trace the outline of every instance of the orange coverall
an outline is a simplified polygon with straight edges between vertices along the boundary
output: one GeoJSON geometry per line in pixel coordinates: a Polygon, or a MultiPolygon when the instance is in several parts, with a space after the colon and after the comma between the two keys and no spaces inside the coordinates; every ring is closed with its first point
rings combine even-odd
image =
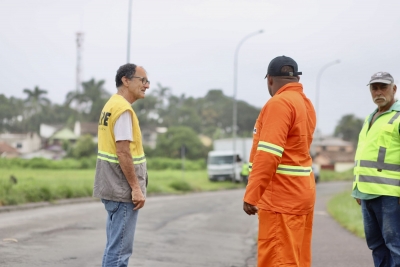
{"type": "Polygon", "coordinates": [[[258,267],[289,266],[306,267],[311,266],[311,241],[313,214],[315,199],[315,183],[312,171],[312,161],[309,152],[316,124],[316,115],[312,103],[305,95],[301,83],[289,83],[280,88],[277,92],[266,104],[261,111],[255,125],[252,148],[249,163],[251,171],[245,193],[244,201],[259,208],[258,214],[259,220],[258,251],[258,267]]]}

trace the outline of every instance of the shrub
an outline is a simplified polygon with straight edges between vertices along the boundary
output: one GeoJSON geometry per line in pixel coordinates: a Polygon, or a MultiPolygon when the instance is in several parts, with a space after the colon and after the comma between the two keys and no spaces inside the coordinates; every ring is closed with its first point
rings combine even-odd
{"type": "Polygon", "coordinates": [[[95,154],[96,152],[97,147],[96,143],[93,142],[93,139],[91,135],[85,135],[81,137],[77,140],[76,144],[73,145],[71,153],[74,158],[78,158],[89,157],[95,154]]]}
{"type": "Polygon", "coordinates": [[[206,161],[201,159],[202,160],[186,160],[184,161],[184,165],[182,166],[182,160],[180,159],[164,158],[157,157],[153,158],[147,158],[147,163],[148,169],[155,170],[179,170],[183,168],[186,170],[191,171],[198,170],[202,170],[206,169],[206,161]]]}
{"type": "Polygon", "coordinates": [[[24,195],[27,202],[32,202],[49,201],[53,199],[52,192],[49,187],[44,186],[38,187],[36,187],[32,185],[33,186],[26,187],[22,190],[24,195]]]}
{"type": "Polygon", "coordinates": [[[78,159],[68,158],[60,160],[51,160],[43,158],[22,159],[18,159],[14,158],[12,159],[0,158],[0,169],[22,169],[26,168],[31,169],[52,169],[56,170],[69,169],[94,169],[96,165],[96,160],[97,156],[92,156],[78,159]]]}
{"type": "Polygon", "coordinates": [[[194,188],[188,183],[185,181],[181,180],[179,181],[174,181],[170,183],[170,187],[178,191],[186,192],[193,191],[194,191],[194,188]]]}
{"type": "Polygon", "coordinates": [[[151,194],[164,193],[164,191],[162,187],[158,184],[154,183],[149,183],[148,187],[147,188],[147,194],[151,194]]]}

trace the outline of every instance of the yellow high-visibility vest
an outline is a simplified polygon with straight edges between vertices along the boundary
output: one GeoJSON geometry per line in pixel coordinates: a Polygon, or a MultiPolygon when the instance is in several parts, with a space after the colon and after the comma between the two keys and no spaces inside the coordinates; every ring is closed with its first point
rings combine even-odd
{"type": "Polygon", "coordinates": [[[144,153],[142,142],[142,138],[138,119],[130,104],[125,98],[120,95],[114,94],[105,105],[101,113],[98,128],[98,151],[95,180],[93,194],[94,197],[121,202],[131,202],[131,188],[119,164],[118,158],[116,154],[116,143],[114,133],[114,126],[117,120],[124,111],[129,111],[132,118],[132,142],[130,142],[130,151],[132,156],[132,160],[135,168],[135,173],[137,177],[144,196],[146,195],[146,186],[147,174],[146,159],[144,153]]]}
{"type": "Polygon", "coordinates": [[[373,124],[369,130],[369,119],[367,116],[360,134],[355,159],[353,190],[357,186],[358,190],[364,193],[370,194],[392,196],[400,196],[400,136],[399,131],[400,115],[400,111],[393,110],[393,111],[382,114],[373,124]]]}

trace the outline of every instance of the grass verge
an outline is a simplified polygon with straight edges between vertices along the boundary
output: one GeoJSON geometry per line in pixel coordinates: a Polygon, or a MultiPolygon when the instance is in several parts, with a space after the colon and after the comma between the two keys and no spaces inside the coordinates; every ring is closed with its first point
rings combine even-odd
{"type": "Polygon", "coordinates": [[[329,181],[350,181],[354,178],[353,169],[351,169],[343,172],[337,172],[330,170],[321,170],[320,173],[320,181],[328,182],[329,181]]]}
{"type": "MultiPolygon", "coordinates": [[[[87,197],[92,195],[92,192],[95,170],[60,170],[38,169],[6,169],[0,168],[0,206],[5,205],[13,205],[31,202],[50,201],[69,198],[87,197]],[[16,177],[17,183],[11,182],[10,176],[16,177]]],[[[194,192],[209,191],[240,188],[244,188],[244,184],[237,184],[230,182],[209,182],[205,170],[199,171],[188,171],[184,172],[177,170],[149,170],[149,176],[148,195],[157,194],[181,194],[187,192],[194,192]]]]}
{"type": "Polygon", "coordinates": [[[361,209],[361,208],[354,199],[351,195],[351,191],[346,191],[336,195],[329,201],[327,206],[329,214],[341,225],[348,230],[361,238],[365,238],[361,209]]]}

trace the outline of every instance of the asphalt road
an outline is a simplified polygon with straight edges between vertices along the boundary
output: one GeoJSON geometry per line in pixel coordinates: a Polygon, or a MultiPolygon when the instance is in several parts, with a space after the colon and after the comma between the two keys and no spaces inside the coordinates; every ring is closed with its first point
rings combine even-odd
{"type": "Polygon", "coordinates": [[[372,257],[371,253],[366,244],[365,240],[357,237],[344,229],[330,217],[326,211],[326,205],[330,198],[334,193],[343,191],[351,188],[351,183],[345,182],[332,182],[330,183],[321,183],[317,185],[317,199],[314,214],[313,237],[312,245],[313,261],[312,267],[373,267],[372,257]]]}
{"type": "MultiPolygon", "coordinates": [[[[257,217],[247,216],[242,210],[242,202],[243,190],[226,191],[192,194],[181,196],[161,196],[148,198],[145,207],[140,212],[135,238],[134,251],[129,266],[142,267],[200,267],[204,266],[223,267],[245,267],[255,266],[255,247],[257,227],[257,217]]],[[[8,267],[57,266],[75,266],[79,267],[100,266],[105,242],[105,212],[101,203],[97,202],[63,205],[53,205],[39,208],[0,213],[0,266],[8,267]]],[[[345,231],[328,216],[325,210],[325,204],[329,196],[348,187],[349,183],[330,183],[317,185],[317,202],[315,212],[313,244],[313,267],[338,267],[372,267],[372,259],[364,240],[358,238],[345,231]]]]}

